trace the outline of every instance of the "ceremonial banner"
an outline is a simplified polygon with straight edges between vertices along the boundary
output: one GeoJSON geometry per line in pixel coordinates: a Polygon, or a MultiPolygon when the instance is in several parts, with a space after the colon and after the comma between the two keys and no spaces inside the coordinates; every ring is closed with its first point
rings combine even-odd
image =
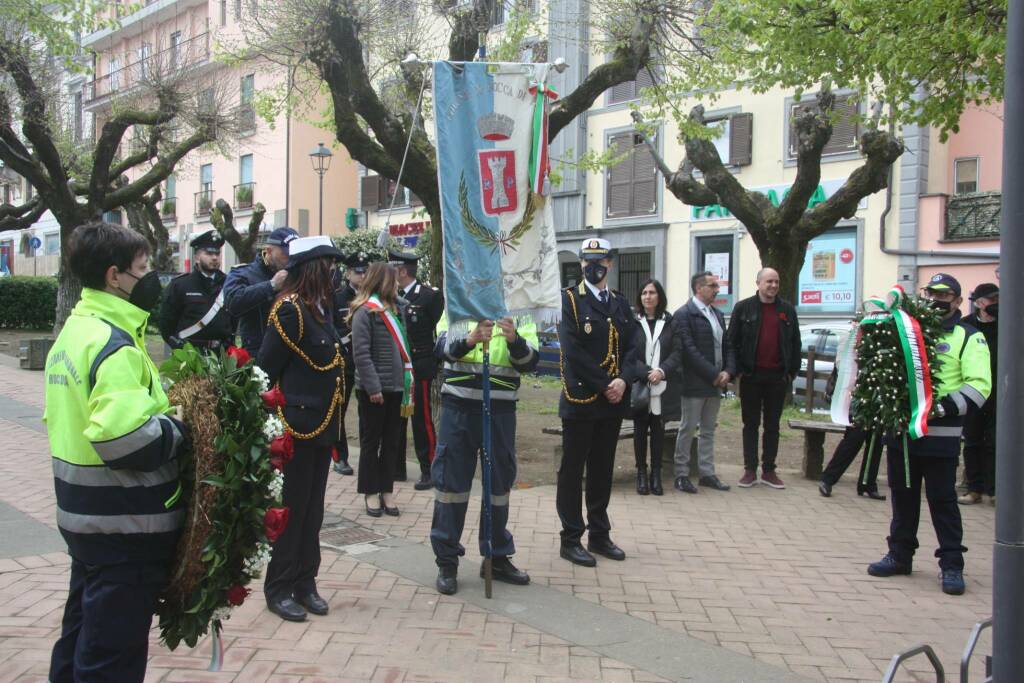
{"type": "Polygon", "coordinates": [[[560,281],[550,201],[544,195],[548,191],[547,122],[548,103],[556,96],[546,85],[549,64],[474,63],[434,63],[434,109],[437,137],[438,172],[443,225],[445,291],[449,330],[480,320],[530,315],[541,325],[557,322],[560,311],[560,281]]]}

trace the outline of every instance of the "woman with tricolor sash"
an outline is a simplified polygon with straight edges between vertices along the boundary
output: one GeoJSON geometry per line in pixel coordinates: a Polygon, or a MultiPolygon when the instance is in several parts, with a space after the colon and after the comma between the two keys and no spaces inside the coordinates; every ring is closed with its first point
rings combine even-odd
{"type": "Polygon", "coordinates": [[[370,516],[379,517],[383,514],[398,516],[399,512],[393,501],[394,477],[400,450],[402,419],[413,414],[413,374],[409,343],[403,321],[402,303],[398,296],[397,274],[394,267],[385,263],[373,263],[369,268],[362,286],[350,307],[356,394],[359,410],[360,456],[358,476],[358,492],[364,495],[366,511],[370,516]]]}

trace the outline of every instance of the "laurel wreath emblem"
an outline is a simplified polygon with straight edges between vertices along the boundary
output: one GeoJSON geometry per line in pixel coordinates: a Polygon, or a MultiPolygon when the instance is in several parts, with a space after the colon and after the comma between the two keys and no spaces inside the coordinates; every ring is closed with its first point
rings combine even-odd
{"type": "Polygon", "coordinates": [[[533,222],[537,201],[532,191],[528,191],[526,198],[526,206],[521,220],[508,231],[493,232],[477,220],[469,206],[467,182],[464,171],[460,176],[459,201],[463,226],[476,242],[483,246],[491,248],[492,252],[500,247],[503,254],[516,250],[525,234],[533,227],[533,222]]]}

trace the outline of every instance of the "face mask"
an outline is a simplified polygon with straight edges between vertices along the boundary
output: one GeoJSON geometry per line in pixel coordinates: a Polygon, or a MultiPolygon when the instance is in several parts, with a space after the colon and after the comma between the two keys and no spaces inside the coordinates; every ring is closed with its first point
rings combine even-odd
{"type": "Polygon", "coordinates": [[[930,307],[941,312],[945,314],[950,312],[952,307],[952,302],[944,301],[932,300],[930,303],[930,307]]]}
{"type": "Polygon", "coordinates": [[[130,276],[137,280],[136,284],[129,295],[128,302],[141,309],[148,312],[152,310],[159,301],[162,288],[157,271],[151,271],[140,278],[125,270],[125,274],[130,276]]]}
{"type": "Polygon", "coordinates": [[[596,286],[604,279],[608,271],[607,267],[595,262],[596,263],[588,263],[584,268],[584,275],[587,281],[596,286]]]}
{"type": "Polygon", "coordinates": [[[990,317],[996,318],[998,314],[998,309],[999,305],[998,303],[994,303],[988,305],[984,310],[990,317]]]}

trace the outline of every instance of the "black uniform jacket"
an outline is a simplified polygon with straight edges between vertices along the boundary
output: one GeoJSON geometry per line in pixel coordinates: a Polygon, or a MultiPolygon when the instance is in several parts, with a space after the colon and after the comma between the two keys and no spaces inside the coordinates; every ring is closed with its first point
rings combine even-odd
{"type": "Polygon", "coordinates": [[[216,270],[212,279],[197,270],[173,278],[164,290],[159,321],[160,334],[171,348],[181,348],[187,341],[198,347],[208,347],[212,341],[226,346],[233,341],[234,327],[230,314],[224,306],[208,324],[186,339],[181,339],[178,334],[201,320],[212,307],[225,282],[226,276],[222,271],[216,270]]]}
{"type": "Polygon", "coordinates": [[[408,292],[402,295],[408,303],[405,310],[405,321],[411,352],[415,380],[429,380],[435,377],[439,364],[433,352],[436,340],[436,328],[444,311],[444,296],[439,290],[416,280],[408,292]]]}
{"type": "Polygon", "coordinates": [[[274,303],[276,293],[270,281],[274,273],[264,264],[261,255],[253,262],[236,266],[230,271],[224,284],[226,304],[229,312],[237,321],[239,334],[243,347],[254,357],[259,352],[270,309],[274,303]]]}
{"type": "Polygon", "coordinates": [[[628,390],[633,381],[642,375],[643,367],[637,336],[639,330],[630,307],[622,295],[611,290],[608,305],[603,305],[583,283],[562,292],[562,314],[558,329],[561,356],[563,390],[559,406],[559,417],[566,419],[588,419],[621,418],[629,413],[630,394],[628,390]],[[619,404],[610,404],[602,393],[615,377],[623,379],[628,388],[619,404]],[[616,332],[610,336],[610,328],[616,332]]]}
{"type": "Polygon", "coordinates": [[[335,289],[333,299],[333,323],[341,343],[342,352],[346,362],[346,374],[350,377],[354,375],[354,368],[352,350],[351,328],[348,319],[351,302],[356,297],[356,292],[349,282],[343,281],[335,289]]]}
{"type": "Polygon", "coordinates": [[[344,394],[344,380],[342,364],[325,371],[316,370],[282,338],[282,333],[315,364],[322,367],[331,364],[340,348],[340,342],[333,324],[332,312],[327,310],[325,322],[320,323],[297,298],[284,301],[271,318],[257,357],[257,363],[269,376],[271,385],[279,384],[287,403],[283,410],[285,421],[298,434],[310,433],[320,428],[330,410],[333,414],[328,424],[318,435],[306,442],[320,444],[332,443],[337,440],[339,431],[338,406],[331,406],[337,388],[344,394]]]}

